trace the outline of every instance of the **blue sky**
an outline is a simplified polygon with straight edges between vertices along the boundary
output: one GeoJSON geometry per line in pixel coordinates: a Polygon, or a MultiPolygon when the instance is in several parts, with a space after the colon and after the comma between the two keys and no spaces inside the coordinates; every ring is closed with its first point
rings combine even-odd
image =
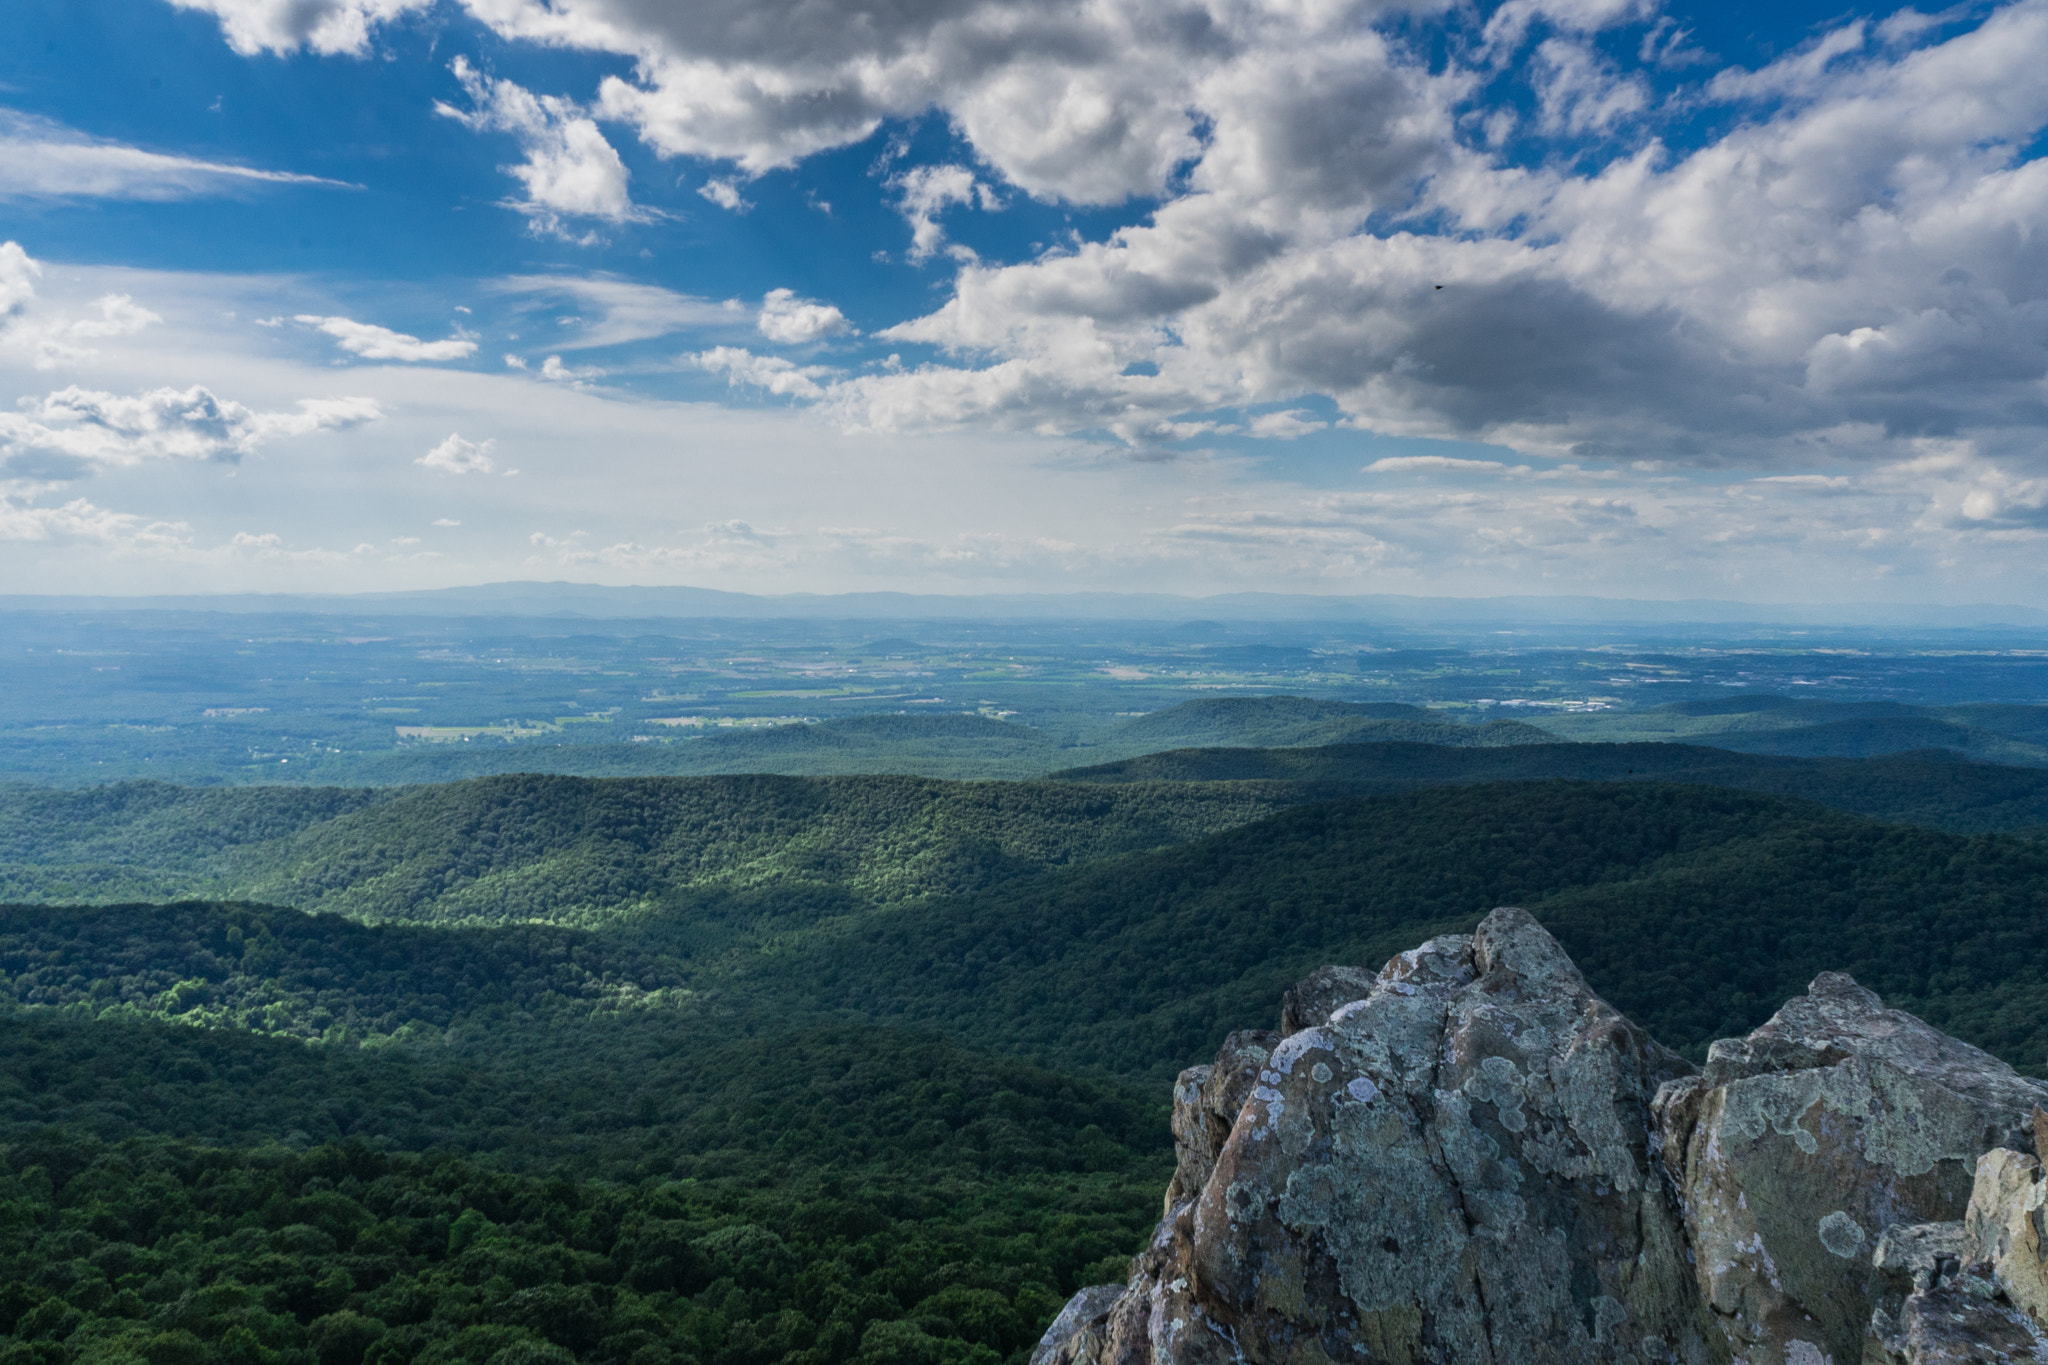
{"type": "Polygon", "coordinates": [[[2048,113],[2048,5],[2024,3],[1941,10],[1529,0],[1481,6],[1314,0],[702,0],[130,0],[123,4],[21,0],[0,67],[0,475],[0,590],[384,589],[535,576],[751,589],[1531,592],[2041,602],[2048,515],[2048,169],[2038,156],[2048,113]]]}

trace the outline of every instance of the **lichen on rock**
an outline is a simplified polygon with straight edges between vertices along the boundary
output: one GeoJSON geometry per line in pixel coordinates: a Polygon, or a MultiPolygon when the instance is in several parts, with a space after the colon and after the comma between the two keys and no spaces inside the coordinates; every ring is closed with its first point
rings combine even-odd
{"type": "Polygon", "coordinates": [[[1101,1315],[1100,1362],[1289,1361],[1704,1362],[1721,1358],[1684,1261],[1678,1214],[1649,1158],[1649,1103],[1659,1084],[1690,1069],[1593,994],[1558,944],[1524,911],[1495,910],[1472,936],[1445,936],[1397,957],[1371,979],[1325,970],[1290,994],[1286,1022],[1320,1019],[1283,1037],[1235,1034],[1215,1068],[1185,1072],[1177,1088],[1175,1129],[1182,1157],[1163,1221],[1119,1305],[1101,1315]],[[1213,1153],[1206,1145],[1232,1103],[1238,1106],[1213,1153]]]}
{"type": "Polygon", "coordinates": [[[1674,1083],[1657,1100],[1664,1157],[1679,1186],[1700,1286],[1737,1360],[1753,1365],[1858,1360],[1884,1286],[1870,1254],[1886,1227],[1956,1220],[1965,1211],[1979,1154],[2017,1136],[2048,1088],[2019,1076],[2003,1063],[1899,1010],[1842,974],[1825,973],[1750,1036],[1714,1043],[1701,1075],[1674,1083]]]}
{"type": "Polygon", "coordinates": [[[1828,973],[1747,1038],[1716,1042],[1700,1075],[1595,995],[1555,940],[1523,910],[1495,909],[1472,935],[1445,935],[1395,957],[1378,972],[1326,966],[1286,993],[1281,1032],[1232,1033],[1214,1063],[1181,1073],[1173,1097],[1178,1162],[1159,1225],[1124,1286],[1095,1286],[1075,1296],[1032,1356],[1032,1365],[1309,1365],[1364,1361],[1424,1365],[1947,1365],[2048,1360],[2048,1184],[2036,1155],[2048,1142],[2047,1086],[1883,1003],[1847,977],[1828,973]]]}

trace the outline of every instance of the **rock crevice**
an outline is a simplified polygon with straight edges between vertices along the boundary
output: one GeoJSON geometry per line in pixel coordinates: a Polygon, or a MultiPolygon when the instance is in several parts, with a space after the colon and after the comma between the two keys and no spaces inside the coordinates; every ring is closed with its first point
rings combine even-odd
{"type": "Polygon", "coordinates": [[[1212,1065],[1192,1067],[1175,1083],[1173,1121],[1178,1161],[1156,1232],[1124,1285],[1084,1289],[1045,1335],[1032,1365],[1391,1362],[1401,1365],[1834,1365],[2048,1359],[2037,1318],[2048,1305],[2048,1228],[2034,1117],[2048,1088],[1881,1001],[1846,977],[1827,973],[1749,1037],[1716,1043],[1699,1073],[1598,997],[1554,939],[1523,910],[1498,909],[1471,935],[1443,936],[1397,956],[1378,971],[1326,966],[1286,993],[1280,1030],[1233,1033],[1212,1065]]]}

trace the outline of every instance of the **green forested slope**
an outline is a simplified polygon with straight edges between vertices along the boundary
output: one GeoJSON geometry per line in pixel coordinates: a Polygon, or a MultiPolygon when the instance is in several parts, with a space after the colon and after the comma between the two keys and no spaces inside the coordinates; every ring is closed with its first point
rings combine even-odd
{"type": "Polygon", "coordinates": [[[1229,1029],[1266,1024],[1285,985],[1324,961],[1372,965],[1438,931],[1467,930],[1491,905],[1521,903],[1555,926],[1598,990],[1665,1041],[1698,1055],[1712,1038],[1753,1027],[1821,970],[1843,969],[2040,1075],[2048,1049],[2048,847],[2002,836],[1963,837],[1871,822],[1780,799],[1705,788],[1552,783],[1462,787],[1309,806],[1182,847],[1046,876],[993,895],[913,905],[868,923],[831,926],[738,979],[743,989],[765,997],[782,978],[867,1017],[919,1022],[1065,1066],[1164,1076],[1211,1050],[1229,1029]]]}
{"type": "Polygon", "coordinates": [[[171,1019],[199,1027],[244,1029],[292,1037],[374,1044],[405,1037],[478,1034],[510,1024],[559,1025],[613,1014],[669,1019],[703,1012],[684,984],[691,952],[672,932],[657,946],[640,937],[601,936],[553,926],[519,924],[498,930],[362,924],[348,919],[259,906],[184,902],[166,906],[0,907],[0,1002],[82,1010],[106,1018],[171,1019]]]}
{"type": "Polygon", "coordinates": [[[1888,701],[1831,702],[1762,694],[1739,694],[1726,697],[1676,702],[1643,710],[1546,716],[1537,723],[1550,734],[1573,741],[1641,742],[1677,741],[1751,753],[1819,757],[1864,757],[1940,747],[1984,762],[2048,766],[2048,707],[2000,704],[1923,707],[1888,701]]]}
{"type": "Polygon", "coordinates": [[[256,841],[234,817],[262,792],[133,784],[75,794],[14,787],[0,793],[0,899],[104,902],[187,895],[260,900],[378,920],[593,923],[683,898],[773,895],[777,913],[816,916],[851,906],[985,886],[1027,871],[1176,842],[1260,817],[1296,797],[1258,786],[1113,790],[1066,784],[947,783],[920,778],[799,778],[593,779],[516,775],[392,792],[281,790],[277,814],[256,841]]]}
{"type": "Polygon", "coordinates": [[[835,902],[792,888],[673,899],[599,934],[538,925],[495,931],[352,923],[341,917],[201,906],[91,910],[20,908],[0,913],[0,965],[14,1001],[315,1035],[486,1037],[499,1026],[613,1017],[714,1036],[735,1028],[766,1032],[812,1020],[874,1021],[939,1028],[966,1042],[1063,1067],[1162,1077],[1213,1049],[1225,1031],[1261,1021],[1293,978],[1328,960],[1372,966],[1435,931],[1467,927],[1494,904],[1520,903],[1557,922],[1598,988],[1669,1043],[1689,1049],[1756,1023],[1821,969],[1848,969],[2024,1066],[2048,1061],[2048,1011],[1994,1020],[1997,999],[2030,1001],[2048,958],[2048,844],[1872,823],[1805,803],[1717,788],[1560,782],[1468,785],[1312,804],[1184,844],[893,901],[835,902]]]}
{"type": "MultiPolygon", "coordinates": [[[[1324,961],[1368,965],[1507,902],[1525,904],[1556,932],[1598,990],[1661,1038],[1698,1056],[1711,1038],[1753,1027],[1820,970],[1839,969],[2036,1075],[2048,1074],[2048,844],[1879,823],[1780,796],[1660,782],[1469,782],[1273,809],[1358,754],[1304,749],[1260,760],[1313,783],[856,784],[748,778],[648,784],[516,779],[275,812],[227,829],[210,856],[287,869],[331,907],[373,883],[427,918],[510,868],[536,898],[614,886],[643,908],[594,929],[552,924],[380,922],[247,904],[0,907],[0,1365],[143,1365],[230,1359],[260,1365],[520,1365],[836,1365],[1021,1363],[1065,1293],[1108,1277],[1143,1242],[1169,1167],[1164,1080],[1238,1028],[1273,1025],[1284,987],[1324,961]]],[[[139,848],[205,838],[203,810],[144,791],[129,812],[139,848]]],[[[123,845],[53,818],[33,838],[106,856],[123,845]]],[[[1443,752],[1369,745],[1408,775],[1441,772],[1443,752]]]]}
{"type": "Polygon", "coordinates": [[[1790,796],[1877,818],[1969,833],[2048,827],[2048,770],[1963,761],[1946,752],[1897,754],[1861,760],[1745,754],[1677,743],[1585,743],[1473,749],[1411,744],[1352,744],[1307,748],[1178,750],[1060,772],[1055,779],[1091,782],[1259,781],[1313,784],[1318,793],[1401,790],[1433,785],[1508,780],[1678,781],[1790,796]]]}
{"type": "Polygon", "coordinates": [[[83,791],[0,787],[0,899],[107,904],[197,896],[265,901],[362,917],[436,923],[548,922],[593,925],[688,904],[704,908],[690,929],[703,943],[774,924],[773,932],[928,894],[956,894],[1104,856],[1172,845],[1260,818],[1287,806],[1349,794],[1496,780],[1675,780],[1791,795],[1871,816],[1966,832],[2048,826],[2048,773],[1921,753],[1859,761],[1770,757],[1670,744],[1523,744],[1480,748],[1381,743],[1273,749],[1229,748],[1152,754],[1060,774],[1057,783],[956,783],[902,777],[581,779],[527,774],[408,789],[188,788],[137,782],[83,791]]]}
{"type": "Polygon", "coordinates": [[[2048,748],[1932,717],[1908,716],[1904,717],[1841,720],[1782,730],[1710,731],[1697,737],[1696,742],[1737,751],[1798,756],[1864,757],[1922,749],[1943,749],[1991,763],[2048,765],[2048,748]]]}

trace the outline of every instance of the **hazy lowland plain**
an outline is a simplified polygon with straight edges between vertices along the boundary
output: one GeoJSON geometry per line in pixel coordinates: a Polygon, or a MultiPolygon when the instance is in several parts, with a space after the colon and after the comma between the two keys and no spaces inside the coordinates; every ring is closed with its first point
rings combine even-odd
{"type": "Polygon", "coordinates": [[[1613,1003],[1694,1060],[1832,968],[2038,1077],[2048,1063],[2048,633],[2039,628],[1506,620],[768,618],[489,614],[464,610],[8,611],[0,623],[0,1051],[0,1360],[197,1362],[1020,1362],[1068,1293],[1121,1272],[1151,1226],[1171,1164],[1166,1084],[1236,1028],[1265,1026],[1283,988],[1324,962],[1365,964],[1511,903],[1535,913],[1613,1003]]]}

